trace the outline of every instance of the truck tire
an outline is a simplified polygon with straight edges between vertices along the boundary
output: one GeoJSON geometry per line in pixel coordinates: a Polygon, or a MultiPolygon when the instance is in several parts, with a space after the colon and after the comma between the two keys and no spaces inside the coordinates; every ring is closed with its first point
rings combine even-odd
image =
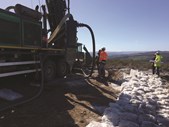
{"type": "Polygon", "coordinates": [[[53,80],[56,76],[56,65],[54,61],[49,61],[51,60],[47,61],[44,63],[43,72],[44,70],[44,80],[47,81],[53,80]]]}
{"type": "Polygon", "coordinates": [[[57,68],[56,75],[59,77],[63,77],[67,75],[68,71],[68,67],[67,63],[63,60],[59,61],[57,64],[57,68]]]}

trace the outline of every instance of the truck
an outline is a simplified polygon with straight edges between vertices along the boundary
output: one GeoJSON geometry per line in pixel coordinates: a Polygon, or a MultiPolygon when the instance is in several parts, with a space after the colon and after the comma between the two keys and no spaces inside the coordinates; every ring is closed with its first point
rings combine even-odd
{"type": "Polygon", "coordinates": [[[50,81],[57,77],[62,77],[72,72],[73,68],[86,68],[90,69],[90,76],[94,68],[95,54],[95,41],[93,32],[89,25],[81,23],[79,23],[75,20],[70,12],[70,8],[69,7],[70,1],[62,0],[46,0],[46,5],[39,6],[37,5],[34,10],[18,3],[14,6],[10,6],[5,9],[0,9],[0,72],[0,78],[5,77],[17,75],[24,75],[29,74],[34,75],[35,78],[41,77],[41,72],[43,72],[43,77],[45,81],[50,81]],[[86,27],[90,31],[92,40],[93,49],[91,57],[85,46],[85,52],[82,51],[83,44],[79,43],[77,37],[77,29],[81,27],[86,27]],[[42,12],[38,11],[42,9],[42,12]]]}

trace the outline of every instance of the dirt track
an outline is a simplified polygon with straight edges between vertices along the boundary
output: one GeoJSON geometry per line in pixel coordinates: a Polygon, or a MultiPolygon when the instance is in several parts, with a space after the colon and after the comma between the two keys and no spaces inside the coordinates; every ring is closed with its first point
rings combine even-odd
{"type": "Polygon", "coordinates": [[[71,79],[58,80],[48,83],[45,87],[42,93],[39,97],[34,100],[30,102],[2,112],[0,114],[0,126],[3,127],[85,127],[91,120],[99,121],[102,115],[102,111],[96,109],[104,109],[105,106],[108,106],[108,103],[114,101],[116,97],[118,92],[114,89],[108,86],[107,82],[100,80],[96,78],[86,79],[82,76],[76,76],[71,79]]]}

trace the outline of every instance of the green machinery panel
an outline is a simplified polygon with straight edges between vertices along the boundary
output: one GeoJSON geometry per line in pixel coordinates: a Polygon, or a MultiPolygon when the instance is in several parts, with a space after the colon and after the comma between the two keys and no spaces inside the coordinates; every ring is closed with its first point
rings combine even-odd
{"type": "Polygon", "coordinates": [[[20,35],[21,37],[20,29],[21,31],[20,24],[20,18],[14,15],[8,14],[10,13],[5,13],[5,11],[1,11],[0,9],[0,46],[4,45],[7,46],[11,45],[18,46],[21,44],[21,40],[20,35]]]}
{"type": "Polygon", "coordinates": [[[41,45],[42,36],[40,35],[42,35],[41,32],[42,32],[41,29],[42,29],[41,27],[41,23],[39,22],[33,22],[26,20],[22,20],[22,29],[23,33],[22,31],[23,42],[23,46],[27,46],[40,47],[41,45]]]}
{"type": "Polygon", "coordinates": [[[0,46],[12,46],[35,47],[39,47],[41,46],[42,36],[42,27],[41,22],[32,20],[33,19],[22,18],[15,14],[11,12],[5,11],[1,9],[0,10],[0,46]]]}

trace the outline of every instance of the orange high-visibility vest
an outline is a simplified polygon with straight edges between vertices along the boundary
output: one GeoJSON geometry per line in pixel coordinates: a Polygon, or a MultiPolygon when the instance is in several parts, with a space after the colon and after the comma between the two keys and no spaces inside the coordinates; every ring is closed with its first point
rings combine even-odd
{"type": "Polygon", "coordinates": [[[100,54],[99,61],[101,62],[102,61],[106,61],[108,56],[106,52],[105,51],[101,51],[100,54]]]}

